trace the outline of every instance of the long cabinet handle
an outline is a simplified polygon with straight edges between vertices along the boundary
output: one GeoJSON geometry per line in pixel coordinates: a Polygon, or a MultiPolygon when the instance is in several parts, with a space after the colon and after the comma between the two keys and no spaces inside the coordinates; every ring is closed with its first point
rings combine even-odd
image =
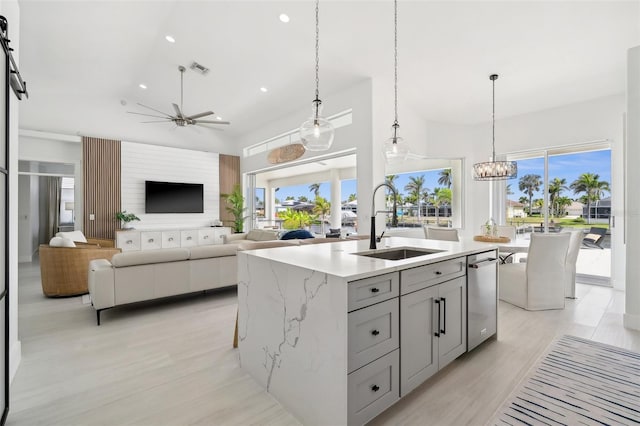
{"type": "Polygon", "coordinates": [[[441,305],[443,308],[443,327],[440,332],[441,332],[442,336],[446,334],[446,298],[443,297],[439,300],[441,300],[441,305]]]}
{"type": "Polygon", "coordinates": [[[434,301],[437,306],[438,310],[438,321],[436,331],[434,332],[434,336],[439,337],[440,335],[440,317],[441,319],[440,310],[440,301],[439,299],[435,299],[434,301]]]}
{"type": "Polygon", "coordinates": [[[469,268],[475,269],[479,269],[481,267],[495,263],[496,263],[497,259],[495,258],[488,258],[478,262],[469,264],[469,268]]]}

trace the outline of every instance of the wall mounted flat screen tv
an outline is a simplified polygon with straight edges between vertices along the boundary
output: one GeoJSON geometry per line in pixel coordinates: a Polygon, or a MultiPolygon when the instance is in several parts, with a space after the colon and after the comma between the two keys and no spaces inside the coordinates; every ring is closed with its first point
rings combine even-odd
{"type": "Polygon", "coordinates": [[[145,213],[203,213],[203,184],[166,182],[145,181],[145,213]]]}

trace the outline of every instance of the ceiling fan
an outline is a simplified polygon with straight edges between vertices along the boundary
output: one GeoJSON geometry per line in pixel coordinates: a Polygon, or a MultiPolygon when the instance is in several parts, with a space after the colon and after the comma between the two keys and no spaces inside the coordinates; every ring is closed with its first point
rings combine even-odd
{"type": "Polygon", "coordinates": [[[184,127],[190,125],[208,124],[219,125],[229,125],[230,121],[212,120],[201,120],[200,118],[212,115],[214,115],[214,111],[207,111],[188,116],[183,113],[183,77],[186,70],[184,66],[179,66],[178,69],[181,74],[180,77],[181,84],[180,105],[179,107],[176,103],[171,103],[176,115],[171,115],[164,112],[140,103],[136,103],[143,107],[163,115],[162,116],[128,111],[129,113],[151,117],[159,118],[162,120],[147,121],[141,123],[173,122],[177,127],[184,127]]]}

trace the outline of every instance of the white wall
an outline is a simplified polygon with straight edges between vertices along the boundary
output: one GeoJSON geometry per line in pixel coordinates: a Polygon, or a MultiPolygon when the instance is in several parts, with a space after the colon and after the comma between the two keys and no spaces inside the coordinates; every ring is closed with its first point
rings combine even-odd
{"type": "Polygon", "coordinates": [[[215,153],[189,150],[145,144],[126,142],[122,142],[121,149],[121,170],[122,210],[133,213],[142,220],[132,223],[136,229],[146,229],[180,227],[191,227],[210,226],[213,220],[219,219],[219,155],[215,153]],[[204,184],[204,213],[198,214],[145,214],[145,180],[168,182],[199,183],[204,184]]]}
{"type": "Polygon", "coordinates": [[[626,265],[626,285],[624,323],[626,327],[640,330],[640,280],[640,264],[637,260],[640,254],[640,242],[638,238],[640,234],[640,198],[638,188],[640,181],[640,170],[637,165],[638,158],[640,158],[640,46],[628,50],[627,79],[627,116],[626,171],[627,176],[626,187],[627,200],[626,209],[627,226],[626,230],[627,256],[629,260],[626,265]]]}
{"type": "Polygon", "coordinates": [[[18,207],[19,227],[20,231],[18,235],[19,262],[31,262],[33,251],[32,235],[29,231],[32,229],[31,202],[31,176],[21,175],[18,178],[18,207]]]}

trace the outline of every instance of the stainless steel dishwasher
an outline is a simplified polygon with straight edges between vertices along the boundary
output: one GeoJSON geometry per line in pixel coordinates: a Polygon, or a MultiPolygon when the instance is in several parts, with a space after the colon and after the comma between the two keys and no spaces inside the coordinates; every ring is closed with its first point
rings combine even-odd
{"type": "Polygon", "coordinates": [[[467,327],[467,350],[470,351],[488,338],[497,333],[497,277],[498,269],[497,252],[492,250],[467,257],[468,296],[467,301],[468,306],[467,327]]]}

